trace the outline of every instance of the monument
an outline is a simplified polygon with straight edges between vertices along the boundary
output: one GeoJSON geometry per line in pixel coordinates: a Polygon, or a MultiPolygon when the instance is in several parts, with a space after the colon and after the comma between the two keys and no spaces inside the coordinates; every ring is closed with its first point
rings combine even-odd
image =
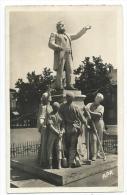
{"type": "MultiPolygon", "coordinates": [[[[87,26],[81,29],[77,34],[73,35],[68,35],[65,31],[65,24],[61,21],[56,24],[57,29],[57,33],[51,33],[49,41],[49,47],[54,50],[54,69],[56,72],[56,80],[54,90],[51,94],[53,102],[58,102],[64,106],[67,104],[65,102],[66,100],[68,104],[67,95],[72,93],[74,94],[73,101],[80,109],[81,111],[84,106],[85,95],[82,95],[80,91],[74,88],[72,81],[72,77],[73,71],[72,73],[73,59],[71,41],[75,40],[79,38],[85,34],[87,30],[91,29],[91,26],[87,26]],[[64,74],[65,70],[66,82],[65,86],[63,80],[64,74]]],[[[29,173],[36,175],[36,176],[58,186],[71,186],[75,186],[75,182],[83,180],[83,186],[88,186],[87,182],[93,177],[96,181],[96,176],[102,181],[106,171],[111,170],[113,171],[113,176],[117,175],[117,171],[116,156],[111,156],[105,162],[101,159],[99,159],[91,165],[85,163],[77,167],[73,168],[71,165],[66,168],[58,169],[52,169],[52,163],[51,166],[51,170],[43,167],[37,163],[37,159],[34,159],[29,162],[25,161],[20,162],[19,160],[11,160],[12,167],[16,167],[29,173]]],[[[87,161],[88,155],[86,149],[85,136],[84,127],[83,131],[80,137],[80,145],[82,148],[82,153],[86,155],[87,161]]],[[[69,139],[75,143],[73,144],[77,143],[77,133],[74,139],[71,138],[69,139]]],[[[65,106],[61,112],[65,117],[66,111],[65,106]]],[[[75,152],[75,147],[70,147],[68,151],[72,154],[70,148],[75,152]]],[[[73,115],[72,111],[66,114],[73,115]]],[[[71,103],[70,102],[67,108],[68,109],[71,103]]],[[[81,122],[83,123],[84,118],[81,122]]],[[[54,104],[58,107],[60,106],[54,104]]],[[[87,126],[84,121],[85,126],[87,126]]],[[[52,158],[52,153],[50,155],[52,158]]],[[[75,119],[75,113],[74,116],[75,119]]],[[[68,126],[70,129],[69,125],[68,126]]],[[[50,141],[49,144],[50,146],[50,141]]],[[[60,160],[61,163],[61,159],[60,160]]]]}
{"type": "MultiPolygon", "coordinates": [[[[54,66],[53,68],[56,72],[56,80],[54,88],[55,88],[54,94],[52,94],[52,98],[53,102],[57,102],[61,103],[65,102],[65,101],[67,97],[65,96],[69,93],[73,93],[74,94],[73,101],[80,109],[83,108],[84,104],[84,99],[85,97],[86,96],[81,94],[81,91],[75,89],[73,83],[72,84],[73,69],[72,71],[73,63],[73,58],[71,41],[79,39],[82,36],[87,32],[87,30],[91,29],[91,26],[86,26],[81,29],[77,34],[71,35],[67,34],[65,29],[65,25],[63,21],[59,21],[56,25],[57,32],[55,33],[51,33],[48,44],[49,46],[49,48],[53,49],[54,53],[54,66]],[[64,71],[65,73],[65,83],[64,80],[64,71]]],[[[85,136],[84,127],[82,127],[83,131],[83,134],[79,136],[81,146],[80,147],[80,152],[82,153],[82,157],[84,152],[86,154],[85,140],[85,136]]],[[[74,110],[73,113],[69,113],[72,115],[76,112],[74,110]]],[[[66,113],[67,115],[69,114],[67,113],[66,113]]]]}
{"type": "Polygon", "coordinates": [[[48,44],[49,46],[49,48],[53,49],[54,53],[54,64],[53,68],[56,72],[56,80],[54,88],[55,88],[55,92],[52,96],[53,101],[58,101],[59,103],[63,103],[65,100],[66,93],[71,90],[73,90],[73,92],[75,95],[75,100],[74,98],[75,103],[79,105],[81,108],[83,105],[83,101],[85,97],[85,96],[81,94],[81,91],[76,90],[73,85],[72,82],[72,77],[73,73],[72,69],[73,63],[73,58],[71,41],[79,39],[82,36],[87,32],[87,30],[91,29],[91,26],[86,26],[81,29],[77,34],[71,35],[67,34],[65,29],[65,25],[63,21],[59,21],[56,25],[57,32],[55,33],[51,33],[48,44]],[[64,70],[65,72],[65,77],[66,85],[65,85],[63,77],[64,77],[64,70]]]}

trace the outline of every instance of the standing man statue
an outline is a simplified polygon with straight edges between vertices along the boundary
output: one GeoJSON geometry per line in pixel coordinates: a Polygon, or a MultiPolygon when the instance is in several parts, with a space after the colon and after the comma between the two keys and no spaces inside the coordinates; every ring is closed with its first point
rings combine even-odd
{"type": "Polygon", "coordinates": [[[72,84],[72,69],[73,59],[72,52],[71,41],[75,40],[79,38],[85,34],[87,30],[91,29],[91,26],[87,26],[81,29],[77,34],[73,35],[68,35],[65,30],[65,26],[63,22],[61,21],[56,24],[57,32],[58,33],[51,33],[49,41],[49,47],[54,50],[54,69],[57,73],[56,78],[56,88],[59,89],[63,89],[63,72],[65,69],[66,77],[66,89],[71,90],[75,89],[74,88],[72,84]]]}
{"type": "Polygon", "coordinates": [[[78,150],[78,144],[82,144],[83,143],[79,143],[79,136],[83,134],[82,124],[84,124],[86,128],[90,128],[89,127],[87,124],[86,118],[83,115],[77,105],[74,104],[74,93],[70,92],[66,93],[66,102],[60,105],[59,113],[62,119],[65,126],[65,134],[64,138],[65,146],[65,151],[69,167],[76,166],[76,167],[81,166],[81,157],[78,150]]]}
{"type": "Polygon", "coordinates": [[[41,138],[40,149],[38,155],[38,160],[41,167],[47,167],[47,149],[48,145],[47,147],[48,133],[49,135],[48,129],[48,125],[49,115],[52,110],[51,105],[50,107],[51,95],[47,92],[46,92],[42,95],[41,102],[39,108],[38,116],[37,119],[37,123],[38,131],[40,132],[41,138]]]}

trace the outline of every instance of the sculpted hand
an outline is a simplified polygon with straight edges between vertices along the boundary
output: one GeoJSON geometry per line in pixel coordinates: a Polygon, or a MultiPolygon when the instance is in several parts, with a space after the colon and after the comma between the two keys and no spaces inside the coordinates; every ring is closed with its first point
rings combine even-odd
{"type": "Polygon", "coordinates": [[[83,28],[86,30],[88,30],[92,28],[90,27],[92,26],[88,25],[83,28]]]}
{"type": "Polygon", "coordinates": [[[61,131],[59,134],[59,138],[62,138],[63,134],[61,131]]]}
{"type": "Polygon", "coordinates": [[[87,130],[90,131],[91,129],[89,125],[87,125],[87,130]]]}
{"type": "Polygon", "coordinates": [[[63,127],[61,130],[62,135],[63,134],[65,133],[65,129],[63,127]]]}
{"type": "Polygon", "coordinates": [[[72,129],[72,134],[78,133],[77,132],[77,130],[74,126],[72,129]]]}
{"type": "Polygon", "coordinates": [[[44,121],[44,119],[40,118],[40,124],[43,125],[44,121]]]}
{"type": "Polygon", "coordinates": [[[58,51],[62,51],[64,49],[60,46],[59,46],[55,49],[58,51]]]}

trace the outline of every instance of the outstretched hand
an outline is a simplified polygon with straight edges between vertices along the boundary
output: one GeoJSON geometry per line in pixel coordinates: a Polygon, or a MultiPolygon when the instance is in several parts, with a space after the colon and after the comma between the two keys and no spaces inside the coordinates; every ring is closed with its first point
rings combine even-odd
{"type": "Polygon", "coordinates": [[[91,26],[89,25],[85,26],[84,28],[87,30],[91,29],[91,26]]]}

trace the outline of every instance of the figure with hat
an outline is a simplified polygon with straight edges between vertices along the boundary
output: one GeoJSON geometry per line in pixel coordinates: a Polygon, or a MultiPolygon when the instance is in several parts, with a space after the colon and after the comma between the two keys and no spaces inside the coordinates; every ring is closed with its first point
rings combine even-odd
{"type": "Polygon", "coordinates": [[[57,166],[59,170],[61,167],[61,163],[63,150],[62,139],[64,131],[64,125],[62,120],[58,112],[60,107],[60,104],[58,102],[54,102],[52,106],[53,110],[49,115],[48,122],[48,129],[49,131],[47,143],[47,154],[48,162],[48,166],[50,169],[53,168],[53,148],[55,148],[57,156],[57,166]]]}
{"type": "Polygon", "coordinates": [[[76,40],[85,34],[87,30],[91,29],[91,26],[86,26],[81,29],[78,33],[74,35],[70,35],[66,33],[64,21],[59,21],[56,25],[57,33],[51,33],[49,40],[49,48],[53,49],[54,51],[54,69],[57,73],[56,78],[56,88],[58,89],[62,89],[64,88],[63,83],[63,74],[64,70],[65,70],[66,82],[66,89],[71,90],[75,89],[74,88],[72,82],[72,73],[73,59],[72,50],[71,41],[76,40]]]}
{"type": "Polygon", "coordinates": [[[76,167],[81,166],[81,161],[80,154],[79,154],[77,149],[78,141],[79,136],[82,135],[83,131],[82,126],[83,123],[88,129],[89,127],[85,118],[78,107],[78,106],[73,103],[74,98],[74,94],[72,92],[68,92],[67,94],[66,92],[66,102],[62,104],[61,104],[59,112],[64,122],[65,126],[65,140],[64,138],[65,144],[65,154],[67,158],[68,162],[68,166],[71,167],[76,167]]]}
{"type": "Polygon", "coordinates": [[[49,114],[52,110],[52,107],[50,105],[51,97],[50,93],[47,92],[43,94],[41,98],[41,102],[39,108],[38,116],[37,119],[37,123],[38,131],[40,132],[41,136],[41,140],[40,147],[38,155],[38,159],[39,163],[42,167],[46,167],[47,165],[47,147],[48,131],[47,124],[48,122],[49,114]]]}

